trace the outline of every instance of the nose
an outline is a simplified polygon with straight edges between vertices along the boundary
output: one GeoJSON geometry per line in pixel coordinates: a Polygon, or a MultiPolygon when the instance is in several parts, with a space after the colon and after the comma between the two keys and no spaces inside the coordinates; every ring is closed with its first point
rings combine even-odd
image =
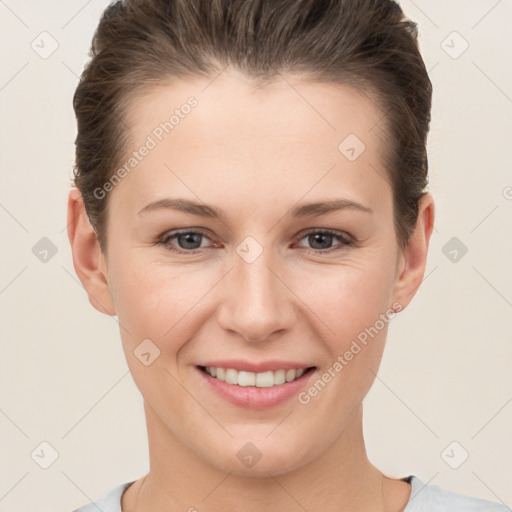
{"type": "Polygon", "coordinates": [[[223,301],[218,310],[218,321],[223,328],[229,331],[235,332],[249,342],[258,342],[268,340],[279,332],[281,335],[292,327],[297,319],[294,297],[281,267],[271,263],[270,250],[266,250],[254,261],[249,263],[235,253],[233,267],[226,279],[223,301]]]}

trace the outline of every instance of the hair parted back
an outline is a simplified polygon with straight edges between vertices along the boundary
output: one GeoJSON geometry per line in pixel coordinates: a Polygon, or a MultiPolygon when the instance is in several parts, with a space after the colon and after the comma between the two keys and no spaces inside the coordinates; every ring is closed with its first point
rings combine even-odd
{"type": "Polygon", "coordinates": [[[87,214],[102,246],[106,251],[106,222],[108,198],[98,199],[93,192],[112,176],[122,161],[129,138],[124,118],[131,99],[146,88],[161,83],[202,76],[213,78],[229,64],[257,83],[269,83],[283,75],[305,77],[309,80],[353,86],[368,95],[382,112],[385,138],[383,160],[393,192],[395,228],[399,245],[404,248],[417,221],[419,200],[425,194],[428,183],[428,165],[426,143],[431,117],[432,86],[418,47],[416,24],[405,17],[399,5],[393,0],[120,0],[112,3],[104,12],[93,38],[90,56],[74,95],[73,104],[77,120],[76,159],[74,170],[75,185],[82,193],[87,214]]]}

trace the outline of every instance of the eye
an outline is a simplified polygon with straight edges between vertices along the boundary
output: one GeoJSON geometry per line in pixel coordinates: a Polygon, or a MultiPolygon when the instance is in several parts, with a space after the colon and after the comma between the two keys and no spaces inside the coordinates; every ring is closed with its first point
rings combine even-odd
{"type": "MultiPolygon", "coordinates": [[[[205,247],[200,244],[203,238],[208,238],[205,232],[201,230],[194,230],[189,229],[173,232],[167,232],[158,238],[157,243],[163,245],[170,250],[181,253],[193,254],[197,252],[201,252],[201,249],[205,247]],[[176,238],[176,244],[171,242],[176,238]],[[178,244],[178,248],[174,247],[178,244]]],[[[217,244],[213,245],[217,247],[217,244]]]]}
{"type": "MultiPolygon", "coordinates": [[[[157,243],[172,251],[184,254],[193,254],[198,253],[208,246],[201,243],[205,239],[209,239],[206,233],[202,230],[189,228],[181,231],[169,231],[158,237],[157,243]]],[[[311,246],[310,248],[318,254],[330,253],[344,249],[348,246],[354,245],[354,241],[343,233],[331,230],[316,230],[307,231],[299,240],[307,239],[311,246]],[[339,242],[334,248],[330,247],[335,240],[339,242]]],[[[213,243],[212,247],[219,247],[219,244],[213,243]]]]}
{"type": "Polygon", "coordinates": [[[311,244],[311,248],[318,254],[329,253],[336,251],[343,250],[348,246],[355,244],[348,236],[343,233],[331,230],[310,230],[299,239],[301,240],[306,239],[311,244]],[[329,247],[335,240],[339,240],[339,245],[333,248],[329,247]]]}

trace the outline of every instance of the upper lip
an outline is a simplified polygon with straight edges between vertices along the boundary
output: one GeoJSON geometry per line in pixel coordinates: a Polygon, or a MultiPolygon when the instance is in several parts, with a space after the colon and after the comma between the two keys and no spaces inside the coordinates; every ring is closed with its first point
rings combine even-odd
{"type": "Polygon", "coordinates": [[[259,362],[250,362],[245,360],[238,359],[234,360],[230,360],[208,361],[201,364],[198,366],[224,368],[228,369],[228,368],[256,373],[260,373],[268,371],[274,371],[282,369],[288,370],[289,369],[306,369],[311,367],[314,365],[310,365],[296,362],[277,360],[270,360],[259,362]]]}

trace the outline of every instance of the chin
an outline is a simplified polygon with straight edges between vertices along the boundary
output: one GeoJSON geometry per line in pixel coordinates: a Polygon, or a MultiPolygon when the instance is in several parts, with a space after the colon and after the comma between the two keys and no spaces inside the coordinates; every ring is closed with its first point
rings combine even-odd
{"type": "Polygon", "coordinates": [[[246,467],[237,459],[231,459],[221,466],[217,465],[219,470],[239,476],[257,478],[268,478],[269,474],[275,476],[286,474],[298,468],[303,464],[288,460],[286,464],[272,457],[265,460],[261,459],[251,467],[246,467]]]}
{"type": "Polygon", "coordinates": [[[282,443],[278,437],[274,440],[263,437],[252,436],[253,441],[245,441],[252,437],[246,436],[243,441],[232,439],[229,447],[224,446],[204,451],[209,454],[216,453],[214,457],[206,457],[208,462],[221,471],[244,477],[263,477],[268,478],[269,473],[273,476],[289,473],[301,467],[314,458],[314,454],[309,454],[304,451],[306,447],[301,443],[294,444],[290,443],[282,443]]]}

